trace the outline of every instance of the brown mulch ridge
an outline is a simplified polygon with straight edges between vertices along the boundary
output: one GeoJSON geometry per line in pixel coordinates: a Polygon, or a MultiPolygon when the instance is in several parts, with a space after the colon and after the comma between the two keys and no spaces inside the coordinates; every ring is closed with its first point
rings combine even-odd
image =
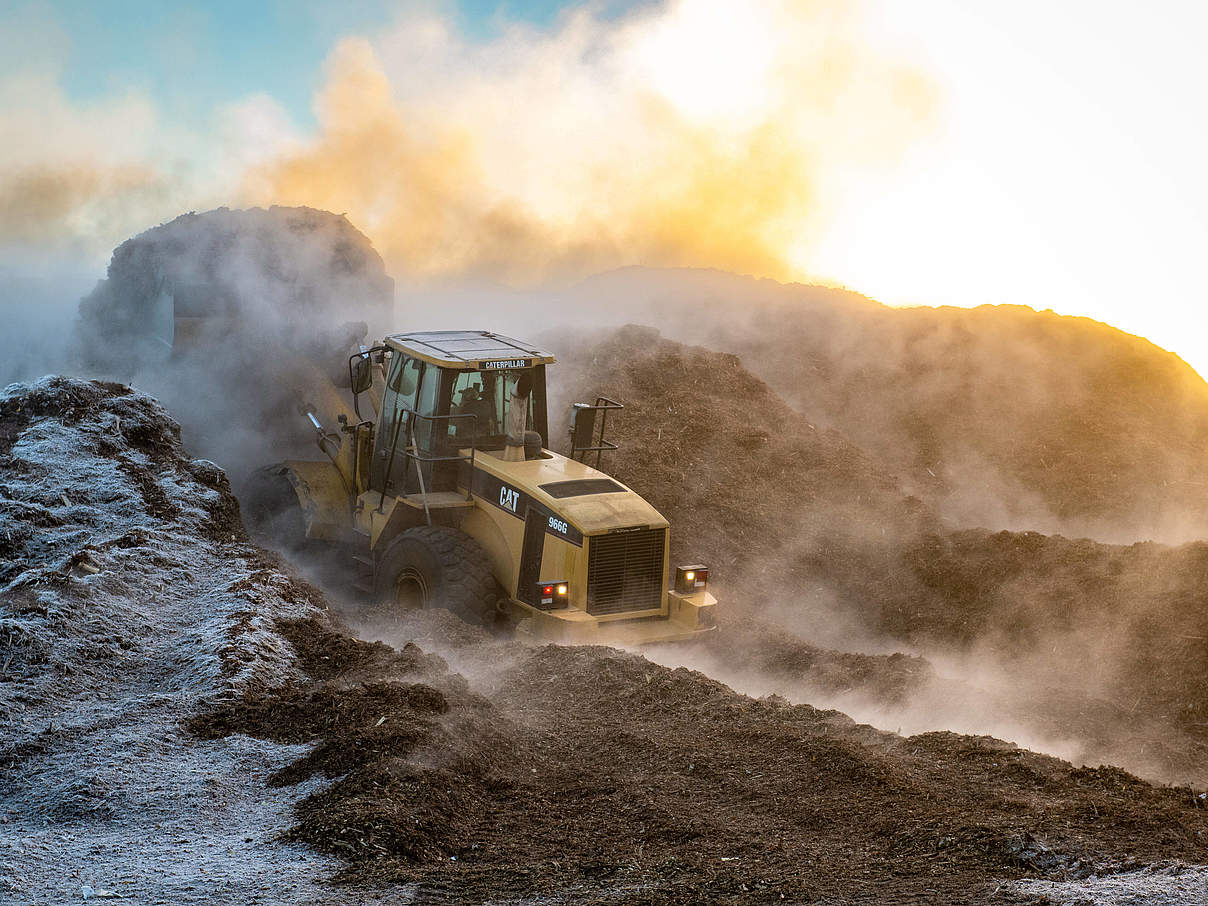
{"type": "Polygon", "coordinates": [[[210,737],[236,732],[318,746],[278,774],[277,783],[293,783],[317,772],[337,779],[301,802],[291,836],[348,859],[343,881],[420,883],[428,891],[469,902],[510,895],[571,895],[576,902],[692,902],[809,901],[825,894],[878,903],[906,903],[937,896],[947,903],[981,903],[1000,878],[1067,877],[1173,859],[1204,861],[1208,816],[1184,789],[1154,787],[1115,768],[1083,769],[988,738],[933,733],[905,738],[855,724],[843,715],[776,699],[752,700],[694,671],[658,666],[637,655],[604,648],[493,646],[484,657],[486,699],[413,644],[398,651],[310,622],[283,625],[311,679],[196,719],[193,730],[210,737]]]}

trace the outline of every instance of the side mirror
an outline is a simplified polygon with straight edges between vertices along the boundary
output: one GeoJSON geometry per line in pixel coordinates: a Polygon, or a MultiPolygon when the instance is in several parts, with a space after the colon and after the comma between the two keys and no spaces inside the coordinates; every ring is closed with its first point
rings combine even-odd
{"type": "Polygon", "coordinates": [[[351,389],[354,394],[359,394],[368,391],[372,385],[373,380],[371,360],[367,354],[354,359],[351,365],[351,389]]]}

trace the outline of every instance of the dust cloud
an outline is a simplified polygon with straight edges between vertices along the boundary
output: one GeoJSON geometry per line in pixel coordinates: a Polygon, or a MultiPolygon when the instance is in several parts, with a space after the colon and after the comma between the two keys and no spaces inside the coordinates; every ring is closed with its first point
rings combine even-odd
{"type": "Polygon", "coordinates": [[[393,283],[368,239],[344,218],[310,208],[278,208],[237,211],[224,209],[185,216],[129,239],[115,250],[106,278],[81,300],[69,341],[73,362],[87,374],[132,383],[154,395],[178,415],[186,444],[229,469],[237,487],[252,468],[293,455],[311,455],[315,435],[304,415],[312,409],[335,431],[335,417],[349,407],[338,389],[347,386],[347,356],[374,331],[379,336],[393,317],[393,283]]]}
{"type": "Polygon", "coordinates": [[[410,13],[379,40],[347,39],[328,60],[328,78],[316,101],[318,137],[248,172],[244,196],[254,203],[308,204],[345,212],[371,234],[393,272],[409,279],[466,279],[524,285],[572,279],[624,264],[699,265],[779,277],[798,275],[828,210],[827,188],[845,168],[886,166],[925,129],[936,100],[924,75],[868,44],[853,6],[843,2],[730,4],[685,0],[632,12],[618,20],[598,19],[589,8],[570,12],[547,32],[511,25],[494,42],[470,43],[437,16],[410,13]]]}

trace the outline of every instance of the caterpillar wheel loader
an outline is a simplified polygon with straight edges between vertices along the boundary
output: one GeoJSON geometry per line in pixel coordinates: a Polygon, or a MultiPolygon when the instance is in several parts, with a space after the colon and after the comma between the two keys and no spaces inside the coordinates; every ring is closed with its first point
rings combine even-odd
{"type": "Polygon", "coordinates": [[[339,431],[326,430],[313,410],[307,413],[326,461],[284,461],[257,471],[246,507],[253,528],[272,534],[288,546],[325,542],[347,546],[363,576],[362,587],[379,609],[445,607],[469,622],[489,627],[514,626],[519,633],[565,643],[646,643],[689,639],[716,629],[715,598],[707,591],[708,568],[697,563],[669,569],[669,523],[637,493],[599,469],[601,453],[617,447],[604,438],[608,413],[622,406],[601,396],[592,404],[573,404],[570,457],[551,451],[546,406],[546,370],[555,356],[519,341],[488,332],[448,331],[395,334],[350,356],[348,366],[353,405],[338,412],[339,431]],[[366,395],[374,414],[361,416],[366,395]]]}

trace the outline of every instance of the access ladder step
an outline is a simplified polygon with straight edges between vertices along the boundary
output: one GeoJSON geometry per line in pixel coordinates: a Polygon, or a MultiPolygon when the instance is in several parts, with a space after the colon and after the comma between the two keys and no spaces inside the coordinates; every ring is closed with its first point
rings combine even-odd
{"type": "Polygon", "coordinates": [[[405,505],[421,510],[425,509],[425,501],[427,509],[459,508],[467,508],[475,506],[473,500],[458,492],[443,491],[424,494],[409,494],[399,498],[405,505]]]}

